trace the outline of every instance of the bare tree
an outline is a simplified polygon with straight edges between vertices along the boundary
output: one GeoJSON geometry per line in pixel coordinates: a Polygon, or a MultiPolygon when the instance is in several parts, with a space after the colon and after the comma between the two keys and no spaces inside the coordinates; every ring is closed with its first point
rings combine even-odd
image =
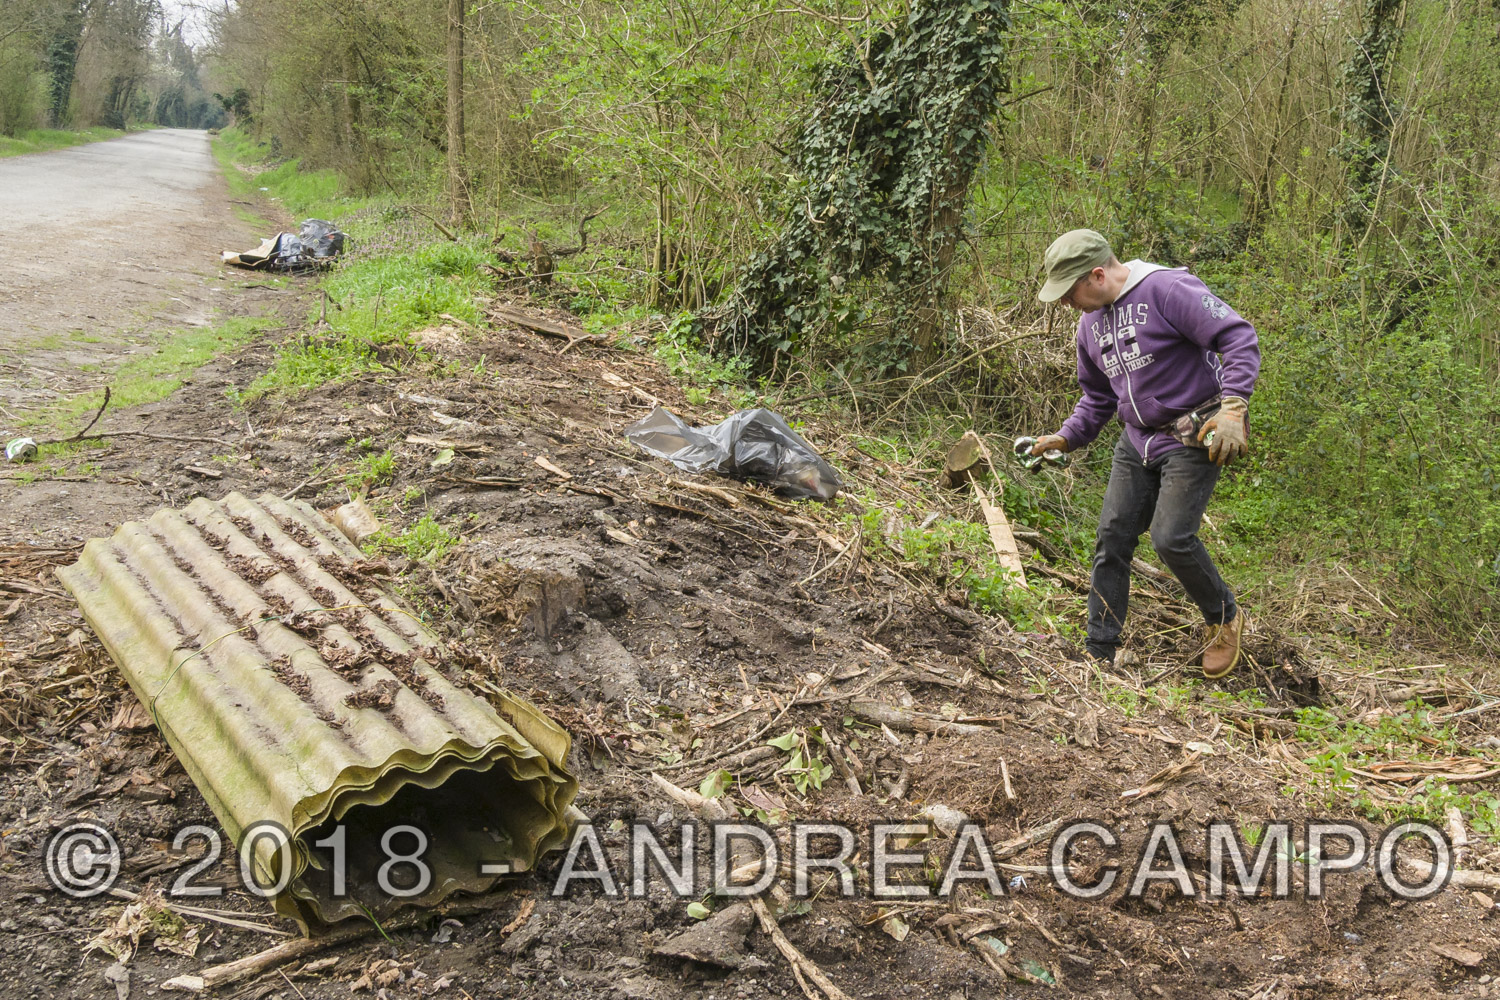
{"type": "Polygon", "coordinates": [[[465,0],[447,0],[448,19],[447,26],[447,166],[451,220],[455,226],[467,225],[472,213],[465,160],[464,87],[464,32],[465,0]]]}

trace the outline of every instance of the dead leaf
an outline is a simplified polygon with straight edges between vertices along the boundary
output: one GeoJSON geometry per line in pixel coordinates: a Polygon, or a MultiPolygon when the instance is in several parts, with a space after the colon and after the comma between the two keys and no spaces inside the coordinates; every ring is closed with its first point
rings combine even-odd
{"type": "Polygon", "coordinates": [[[112,955],[122,963],[129,963],[142,941],[154,939],[156,949],[191,957],[195,956],[199,943],[199,927],[189,925],[184,918],[168,909],[155,891],[148,889],[122,909],[112,925],[107,927],[86,944],[85,951],[100,950],[112,955]]]}
{"type": "Polygon", "coordinates": [[[534,897],[526,900],[515,917],[500,930],[501,936],[508,936],[523,926],[533,913],[536,903],[534,897]]]}
{"type": "Polygon", "coordinates": [[[785,812],[787,808],[785,801],[778,796],[763,789],[757,783],[741,789],[741,794],[754,807],[768,813],[785,812]]]}
{"type": "Polygon", "coordinates": [[[550,473],[564,480],[571,479],[572,475],[557,466],[544,456],[539,455],[534,458],[535,465],[536,464],[550,473]]]}
{"type": "Polygon", "coordinates": [[[882,923],[881,929],[899,943],[904,941],[910,933],[910,926],[898,916],[892,915],[882,923]]]}
{"type": "Polygon", "coordinates": [[[127,691],[122,697],[108,724],[108,729],[120,731],[131,731],[152,728],[153,722],[149,712],[132,693],[127,691]]]}
{"type": "Polygon", "coordinates": [[[1098,746],[1099,734],[1098,713],[1091,709],[1080,718],[1075,725],[1074,740],[1079,747],[1092,748],[1098,746]]]}

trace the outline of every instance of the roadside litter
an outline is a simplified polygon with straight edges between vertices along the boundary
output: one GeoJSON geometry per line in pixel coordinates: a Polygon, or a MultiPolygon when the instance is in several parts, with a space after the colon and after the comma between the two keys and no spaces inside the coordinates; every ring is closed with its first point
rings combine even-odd
{"type": "Polygon", "coordinates": [[[625,437],[652,455],[669,460],[680,469],[696,473],[712,471],[738,479],[758,481],[773,486],[778,493],[792,497],[831,500],[843,485],[834,469],[777,414],[763,408],[738,411],[718,424],[693,429],[665,407],[657,406],[647,417],[625,429],[625,437]]]}
{"type": "Polygon", "coordinates": [[[347,537],[305,503],[230,494],[217,504],[201,498],[180,510],[167,509],[87,543],[78,562],[57,572],[135,693],[280,912],[311,929],[354,916],[384,921],[399,906],[432,906],[455,891],[484,892],[504,873],[528,871],[547,852],[566,844],[578,782],[566,769],[569,734],[530,703],[485,680],[486,701],[458,685],[464,652],[443,643],[392,596],[385,565],[367,562],[347,537]],[[423,863],[410,884],[395,884],[385,864],[393,851],[408,850],[423,863]]]}
{"type": "Polygon", "coordinates": [[[265,240],[255,249],[241,252],[223,251],[221,256],[224,263],[251,269],[299,273],[311,271],[326,266],[342,252],[346,236],[330,222],[318,219],[307,219],[302,223],[298,234],[282,233],[265,240]]]}
{"type": "Polygon", "coordinates": [[[27,437],[15,438],[7,443],[5,452],[6,460],[10,462],[23,463],[35,457],[38,453],[37,443],[31,438],[27,437]]]}

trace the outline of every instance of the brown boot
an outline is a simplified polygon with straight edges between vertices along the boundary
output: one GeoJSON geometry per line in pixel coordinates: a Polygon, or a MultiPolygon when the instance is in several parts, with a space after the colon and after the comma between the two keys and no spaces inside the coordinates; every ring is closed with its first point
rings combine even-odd
{"type": "Polygon", "coordinates": [[[1235,618],[1229,622],[1218,626],[1209,625],[1208,643],[1202,655],[1202,667],[1204,676],[1209,679],[1218,679],[1230,673],[1240,658],[1242,634],[1245,622],[1243,610],[1237,610],[1235,618]]]}

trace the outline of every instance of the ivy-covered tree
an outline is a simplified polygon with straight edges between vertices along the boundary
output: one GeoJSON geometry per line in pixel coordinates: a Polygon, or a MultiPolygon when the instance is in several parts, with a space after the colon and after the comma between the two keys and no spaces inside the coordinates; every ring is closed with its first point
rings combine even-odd
{"type": "Polygon", "coordinates": [[[1346,226],[1359,233],[1368,226],[1390,157],[1390,144],[1396,116],[1395,103],[1388,86],[1392,65],[1401,41],[1401,16],[1406,0],[1364,0],[1364,30],[1357,40],[1343,74],[1346,95],[1342,118],[1343,134],[1337,152],[1348,168],[1348,187],[1341,214],[1346,226]]]}
{"type": "Polygon", "coordinates": [[[769,369],[778,354],[795,350],[800,338],[848,318],[850,296],[873,296],[889,311],[892,327],[877,361],[903,369],[912,355],[932,347],[941,330],[947,289],[969,189],[985,151],[988,129],[1007,87],[1005,33],[1009,23],[1005,0],[929,0],[914,5],[904,20],[872,34],[820,74],[812,110],[796,134],[789,156],[793,180],[786,194],[784,227],[775,241],[751,259],[726,310],[706,316],[718,344],[769,369]]]}

